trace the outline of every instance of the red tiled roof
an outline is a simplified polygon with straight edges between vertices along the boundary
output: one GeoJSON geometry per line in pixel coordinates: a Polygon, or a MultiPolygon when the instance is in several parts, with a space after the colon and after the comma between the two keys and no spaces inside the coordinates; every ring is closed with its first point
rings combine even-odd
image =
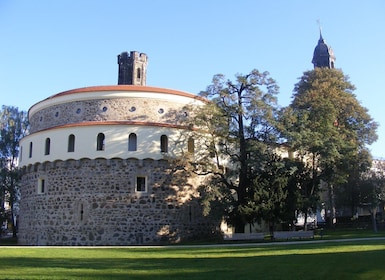
{"type": "Polygon", "coordinates": [[[154,87],[147,86],[125,85],[112,85],[108,86],[95,86],[79,88],[66,91],[58,93],[47,98],[42,101],[47,100],[62,96],[80,93],[99,91],[135,91],[148,92],[163,93],[182,96],[198,99],[202,101],[207,101],[207,100],[199,96],[193,94],[180,91],[171,89],[154,87]]]}

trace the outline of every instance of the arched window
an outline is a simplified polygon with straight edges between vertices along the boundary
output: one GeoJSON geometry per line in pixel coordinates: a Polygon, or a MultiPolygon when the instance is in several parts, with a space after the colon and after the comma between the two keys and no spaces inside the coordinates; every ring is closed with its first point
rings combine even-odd
{"type": "Polygon", "coordinates": [[[162,153],[167,153],[168,151],[168,137],[166,135],[162,135],[160,138],[160,149],[162,153]]]}
{"type": "Polygon", "coordinates": [[[49,155],[50,153],[50,138],[46,138],[45,143],[45,155],[49,155]]]}
{"type": "Polygon", "coordinates": [[[194,153],[195,147],[194,139],[191,137],[188,139],[188,152],[190,153],[194,153]]]}
{"type": "Polygon", "coordinates": [[[105,135],[103,133],[99,133],[97,136],[97,151],[104,151],[105,147],[105,135]]]}
{"type": "Polygon", "coordinates": [[[141,77],[141,69],[139,68],[137,68],[137,79],[140,79],[141,77]]]}
{"type": "Polygon", "coordinates": [[[70,152],[74,152],[75,146],[75,137],[72,133],[70,136],[69,134],[68,141],[68,150],[66,151],[70,152]]]}
{"type": "Polygon", "coordinates": [[[128,142],[128,151],[136,151],[137,149],[137,135],[135,133],[131,133],[130,135],[129,133],[128,142]]]}
{"type": "Polygon", "coordinates": [[[29,158],[33,158],[32,157],[33,143],[31,142],[30,141],[29,150],[29,158]]]}

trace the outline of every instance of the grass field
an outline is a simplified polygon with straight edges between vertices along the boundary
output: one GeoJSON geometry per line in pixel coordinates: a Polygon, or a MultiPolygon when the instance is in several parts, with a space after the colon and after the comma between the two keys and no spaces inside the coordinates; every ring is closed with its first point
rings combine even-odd
{"type": "Polygon", "coordinates": [[[105,248],[101,247],[89,248],[78,247],[74,248],[26,247],[0,247],[0,279],[213,279],[302,279],[385,279],[385,239],[379,240],[363,240],[352,242],[331,242],[307,244],[303,243],[299,244],[276,243],[272,245],[262,244],[249,244],[245,246],[236,245],[232,246],[186,247],[175,246],[169,247],[124,247],[105,248]]]}

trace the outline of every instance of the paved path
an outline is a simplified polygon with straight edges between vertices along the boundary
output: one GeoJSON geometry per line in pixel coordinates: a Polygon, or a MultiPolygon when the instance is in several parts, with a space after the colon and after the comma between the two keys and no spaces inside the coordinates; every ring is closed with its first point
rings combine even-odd
{"type": "Polygon", "coordinates": [[[360,238],[342,239],[328,239],[310,240],[302,241],[304,240],[294,241],[284,241],[266,242],[244,243],[234,243],[212,244],[190,245],[177,245],[179,244],[171,245],[158,245],[150,246],[144,245],[136,246],[138,245],[128,246],[0,246],[0,249],[7,248],[46,248],[44,249],[53,248],[76,248],[80,249],[84,248],[91,249],[115,248],[137,249],[141,248],[145,249],[158,248],[168,248],[172,249],[181,248],[198,248],[233,247],[257,247],[268,246],[277,245],[275,246],[284,245],[312,244],[323,243],[338,243],[349,242],[362,241],[381,240],[385,240],[385,236],[383,237],[360,238]]]}
{"type": "MultiPolygon", "coordinates": [[[[228,243],[220,244],[198,245],[183,245],[161,246],[134,246],[137,248],[195,248],[226,247],[258,247],[262,246],[283,245],[289,245],[308,244],[327,243],[332,242],[336,243],[349,242],[361,241],[380,240],[385,240],[385,235],[384,237],[362,238],[340,239],[330,239],[310,240],[302,241],[304,240],[294,241],[283,241],[267,242],[245,243],[228,243]]],[[[132,246],[127,246],[130,247],[132,246]]]]}

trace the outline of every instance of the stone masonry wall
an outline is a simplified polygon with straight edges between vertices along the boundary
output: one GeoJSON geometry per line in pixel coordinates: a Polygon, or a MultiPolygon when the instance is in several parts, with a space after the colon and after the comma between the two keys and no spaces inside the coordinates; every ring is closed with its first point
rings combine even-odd
{"type": "Polygon", "coordinates": [[[149,122],[172,124],[177,124],[189,113],[183,110],[183,105],[174,102],[154,99],[136,98],[118,98],[114,99],[102,99],[75,101],[62,104],[54,105],[36,112],[30,119],[31,133],[57,126],[69,124],[80,123],[90,121],[126,121],[149,122]]]}
{"type": "Polygon", "coordinates": [[[166,161],[127,159],[83,159],[76,161],[68,161],[48,162],[31,166],[24,168],[22,179],[19,232],[19,243],[23,245],[115,245],[154,244],[174,242],[184,239],[211,234],[214,224],[202,216],[202,212],[197,199],[196,181],[184,178],[183,174],[172,173],[166,161]],[[135,188],[136,176],[145,176],[147,181],[147,193],[138,193],[135,188]],[[39,181],[44,180],[44,191],[39,193],[39,181]],[[177,184],[172,182],[177,176],[179,179],[177,184]]]}

